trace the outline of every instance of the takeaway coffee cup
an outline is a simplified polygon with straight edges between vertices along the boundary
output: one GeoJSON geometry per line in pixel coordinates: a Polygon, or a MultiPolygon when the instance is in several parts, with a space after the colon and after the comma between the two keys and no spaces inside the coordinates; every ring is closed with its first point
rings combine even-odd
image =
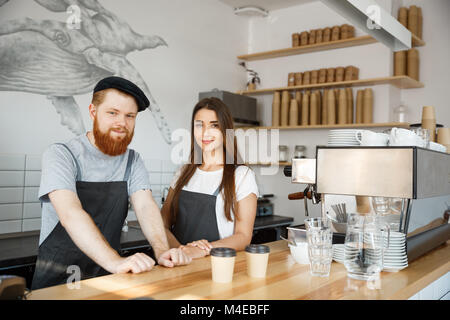
{"type": "Polygon", "coordinates": [[[270,250],[268,246],[262,245],[251,244],[246,247],[245,250],[247,266],[247,272],[248,276],[257,278],[261,278],[265,277],[266,273],[269,255],[270,250]]]}
{"type": "Polygon", "coordinates": [[[232,281],[233,276],[235,259],[236,255],[236,250],[231,248],[220,247],[218,248],[213,248],[210,253],[211,257],[212,275],[212,280],[215,282],[224,283],[228,283],[232,281]]]}

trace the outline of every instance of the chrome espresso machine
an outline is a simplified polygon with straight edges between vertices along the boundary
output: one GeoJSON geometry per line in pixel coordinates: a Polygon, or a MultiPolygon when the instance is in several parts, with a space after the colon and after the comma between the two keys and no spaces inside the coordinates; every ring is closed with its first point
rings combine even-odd
{"type": "Polygon", "coordinates": [[[316,151],[316,159],[292,159],[292,167],[285,167],[285,176],[291,176],[292,183],[305,184],[306,188],[297,199],[305,197],[305,209],[308,216],[307,198],[312,199],[313,203],[320,203],[322,217],[326,217],[326,203],[327,195],[342,195],[360,197],[383,197],[400,199],[401,207],[397,215],[398,223],[398,230],[406,235],[406,241],[408,260],[411,261],[415,259],[450,239],[450,225],[448,221],[450,210],[450,154],[417,147],[335,147],[317,146],[316,151]]]}

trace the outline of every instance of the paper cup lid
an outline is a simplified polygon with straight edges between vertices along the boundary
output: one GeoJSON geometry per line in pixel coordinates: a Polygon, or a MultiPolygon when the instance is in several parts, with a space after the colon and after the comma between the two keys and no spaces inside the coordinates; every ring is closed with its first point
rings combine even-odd
{"type": "Polygon", "coordinates": [[[220,248],[213,248],[210,253],[212,255],[210,256],[223,257],[232,257],[236,256],[236,250],[232,248],[218,247],[220,248]]]}
{"type": "Polygon", "coordinates": [[[246,245],[245,251],[251,253],[269,253],[270,251],[269,247],[265,245],[252,244],[247,246],[246,245]]]}

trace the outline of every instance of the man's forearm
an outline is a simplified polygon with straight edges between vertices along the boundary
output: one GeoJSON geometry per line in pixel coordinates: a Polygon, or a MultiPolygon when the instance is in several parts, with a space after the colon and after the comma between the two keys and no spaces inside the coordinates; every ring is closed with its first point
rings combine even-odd
{"type": "Polygon", "coordinates": [[[142,230],[145,236],[150,243],[157,259],[165,251],[169,250],[169,246],[166,235],[164,226],[159,209],[157,205],[153,200],[148,205],[144,206],[138,210],[136,210],[137,217],[139,221],[142,230]]]}
{"type": "Polygon", "coordinates": [[[112,264],[120,258],[120,256],[117,251],[112,248],[97,227],[88,213],[81,209],[73,209],[77,211],[65,217],[64,221],[61,222],[71,238],[78,248],[90,258],[106,270],[112,273],[112,264]]]}

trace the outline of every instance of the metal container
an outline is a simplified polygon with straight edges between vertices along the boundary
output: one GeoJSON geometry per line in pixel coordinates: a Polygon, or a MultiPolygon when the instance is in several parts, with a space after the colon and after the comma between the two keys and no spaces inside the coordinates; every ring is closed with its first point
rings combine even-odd
{"type": "Polygon", "coordinates": [[[259,126],[260,123],[257,119],[257,106],[256,99],[248,96],[236,94],[229,92],[216,89],[211,90],[213,91],[199,93],[199,100],[204,98],[208,98],[213,97],[221,99],[227,106],[230,110],[235,124],[240,125],[252,125],[259,126]]]}

